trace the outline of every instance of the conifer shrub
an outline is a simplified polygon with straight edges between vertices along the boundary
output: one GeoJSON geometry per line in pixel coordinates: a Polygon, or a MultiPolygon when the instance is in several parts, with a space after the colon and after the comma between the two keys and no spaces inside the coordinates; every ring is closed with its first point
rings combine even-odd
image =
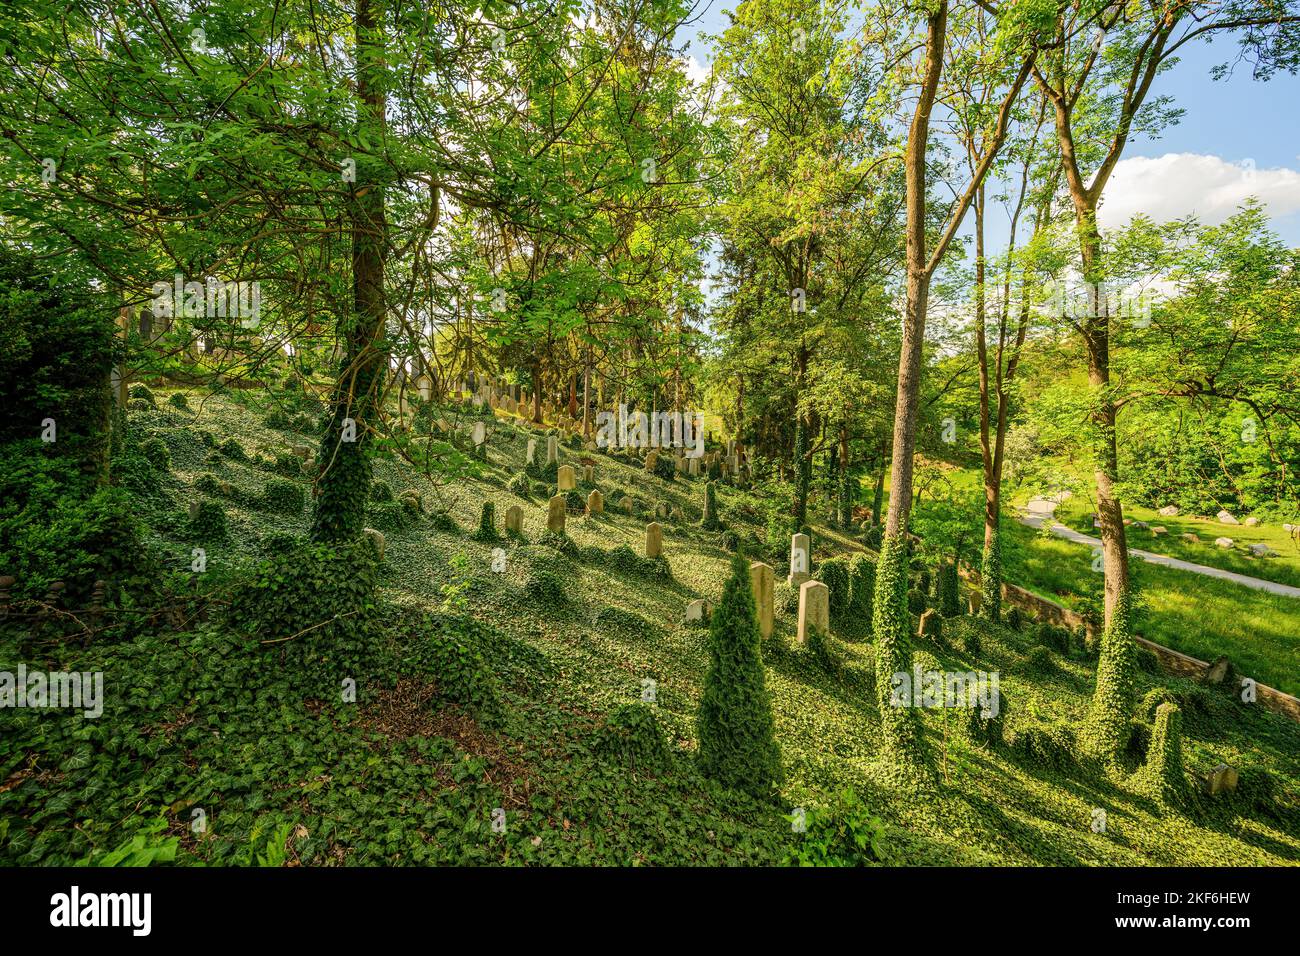
{"type": "Polygon", "coordinates": [[[262,499],[264,505],[268,510],[283,514],[296,515],[301,513],[305,504],[305,493],[303,488],[294,482],[282,479],[274,479],[267,482],[264,488],[262,499]]]}
{"type": "Polygon", "coordinates": [[[700,771],[728,788],[739,790],[760,798],[770,798],[784,780],[760,648],[760,636],[747,563],[737,556],[732,562],[732,572],[709,624],[710,667],[706,676],[697,714],[700,771]]]}
{"type": "Polygon", "coordinates": [[[956,562],[951,561],[942,561],[939,566],[937,572],[937,590],[938,606],[941,614],[946,618],[957,617],[961,612],[959,594],[959,582],[956,562]]]}
{"type": "Polygon", "coordinates": [[[494,502],[486,501],[482,504],[479,524],[478,528],[471,534],[470,539],[481,542],[494,542],[499,540],[500,536],[495,526],[495,517],[494,502]]]}
{"type": "Polygon", "coordinates": [[[719,518],[716,500],[716,485],[712,480],[705,484],[704,495],[704,510],[701,525],[706,531],[715,531],[723,527],[719,518]]]}
{"type": "Polygon", "coordinates": [[[1177,705],[1166,701],[1157,707],[1145,764],[1135,776],[1135,785],[1163,806],[1180,807],[1187,802],[1189,790],[1183,764],[1181,737],[1182,712],[1177,705]]]}
{"type": "Polygon", "coordinates": [[[1110,627],[1103,633],[1096,674],[1096,686],[1084,732],[1084,750],[1090,756],[1104,762],[1113,762],[1124,751],[1135,696],[1136,646],[1130,631],[1130,600],[1128,591],[1123,591],[1115,604],[1110,627]]]}
{"type": "Polygon", "coordinates": [[[652,707],[643,703],[622,704],[614,710],[595,734],[592,750],[605,760],[635,770],[656,772],[669,769],[673,760],[672,750],[665,732],[652,707]]]}
{"type": "Polygon", "coordinates": [[[851,581],[847,562],[842,558],[828,558],[820,563],[816,577],[827,586],[829,594],[829,607],[832,618],[842,620],[848,616],[851,596],[851,581]]]}

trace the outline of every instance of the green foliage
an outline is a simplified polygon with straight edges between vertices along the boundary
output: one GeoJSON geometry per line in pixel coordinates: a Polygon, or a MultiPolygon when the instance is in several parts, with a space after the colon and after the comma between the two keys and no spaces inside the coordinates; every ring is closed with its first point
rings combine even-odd
{"type": "Polygon", "coordinates": [[[655,629],[654,625],[640,614],[614,606],[608,606],[600,609],[596,614],[595,622],[598,627],[605,630],[639,638],[649,636],[655,629]]]}
{"type": "Polygon", "coordinates": [[[478,647],[480,625],[468,616],[452,614],[430,615],[425,621],[413,651],[416,661],[434,679],[436,693],[441,698],[467,707],[481,720],[491,723],[499,719],[503,713],[499,691],[491,669],[478,647]]]}
{"type": "Polygon", "coordinates": [[[217,496],[220,492],[220,481],[211,473],[205,472],[198,477],[194,483],[195,490],[210,496],[217,496]]]}
{"type": "Polygon", "coordinates": [[[525,474],[517,474],[512,476],[507,485],[507,489],[512,493],[520,497],[529,498],[531,493],[531,487],[528,478],[525,474]]]}
{"type": "Polygon", "coordinates": [[[478,528],[470,535],[471,539],[482,542],[494,542],[500,540],[500,536],[495,526],[495,518],[494,503],[486,500],[482,505],[479,524],[478,528]]]}
{"type": "Polygon", "coordinates": [[[263,504],[268,510],[283,514],[296,515],[301,513],[305,504],[305,492],[301,486],[291,481],[280,479],[272,479],[266,483],[262,496],[263,504]]]}
{"type": "Polygon", "coordinates": [[[1031,725],[1018,730],[1012,742],[1012,751],[1022,761],[1061,773],[1068,772],[1077,767],[1076,752],[1077,744],[1074,735],[1068,726],[1060,723],[1053,723],[1044,725],[1031,725]]]}
{"type": "Polygon", "coordinates": [[[389,502],[393,500],[394,496],[390,485],[386,482],[382,480],[373,480],[370,486],[370,500],[379,503],[389,502]]]}
{"type": "Polygon", "coordinates": [[[184,411],[189,411],[189,404],[185,393],[181,392],[174,392],[168,398],[167,403],[174,408],[184,411]]]}
{"type": "Polygon", "coordinates": [[[673,754],[665,733],[652,707],[642,703],[622,704],[612,712],[596,733],[592,749],[604,759],[621,766],[642,771],[661,772],[672,766],[673,754]]]}
{"type": "Polygon", "coordinates": [[[722,526],[718,513],[716,498],[716,484],[712,481],[705,483],[704,510],[701,526],[706,530],[713,531],[719,530],[722,526]]]}
{"type": "Polygon", "coordinates": [[[983,549],[981,569],[981,601],[979,613],[981,617],[996,622],[1000,620],[1001,611],[1002,561],[1002,550],[1001,533],[998,529],[983,549]]]}
{"type": "Polygon", "coordinates": [[[783,774],[760,648],[760,637],[747,564],[739,557],[732,559],[732,571],[709,623],[710,664],[701,695],[697,716],[700,771],[729,788],[740,790],[761,798],[769,798],[782,782],[783,774]]]}
{"type": "Polygon", "coordinates": [[[1158,704],[1145,765],[1137,774],[1135,780],[1136,786],[1161,804],[1177,808],[1187,804],[1189,796],[1189,789],[1183,765],[1182,748],[1182,713],[1176,704],[1166,701],[1158,704]]]}
{"type": "Polygon", "coordinates": [[[561,577],[553,571],[544,569],[532,571],[526,582],[524,592],[528,600],[543,608],[558,609],[568,604],[568,598],[561,577]]]}
{"type": "Polygon", "coordinates": [[[1084,749],[1090,756],[1106,762],[1115,761],[1125,748],[1135,694],[1136,646],[1131,633],[1129,592],[1122,591],[1115,605],[1110,625],[1103,634],[1097,669],[1096,686],[1084,734],[1084,749]]]}
{"type": "Polygon", "coordinates": [[[218,447],[219,452],[224,456],[232,461],[245,462],[249,460],[247,453],[242,445],[237,439],[232,436],[222,441],[218,447]]]}
{"type": "Polygon", "coordinates": [[[902,536],[892,536],[884,541],[877,566],[873,610],[873,631],[876,650],[876,693],[881,722],[882,740],[885,755],[895,763],[905,767],[924,765],[928,760],[915,707],[894,707],[891,702],[892,677],[895,673],[911,673],[911,619],[908,612],[907,575],[907,550],[902,536]]]}
{"type": "Polygon", "coordinates": [[[942,561],[938,567],[937,576],[937,588],[938,606],[941,614],[945,617],[957,617],[961,612],[959,594],[959,582],[956,563],[951,561],[942,561]]]}
{"type": "Polygon", "coordinates": [[[165,817],[158,817],[112,850],[93,851],[77,864],[81,866],[108,867],[142,867],[175,862],[179,841],[177,837],[164,835],[168,822],[165,817]]]}
{"type": "Polygon", "coordinates": [[[234,588],[225,621],[235,632],[259,639],[264,644],[281,650],[302,669],[307,679],[357,677],[370,672],[373,665],[366,655],[374,638],[378,564],[367,542],[361,541],[351,545],[335,546],[308,544],[258,563],[234,588]]]}
{"type": "Polygon", "coordinates": [[[851,606],[852,584],[848,562],[843,558],[824,559],[819,565],[816,577],[827,586],[829,594],[829,605],[832,618],[840,620],[847,619],[851,606]]]}
{"type": "Polygon", "coordinates": [[[156,471],[164,473],[170,470],[171,458],[169,450],[165,442],[161,438],[151,437],[141,442],[139,448],[140,453],[156,471]]]}
{"type": "Polygon", "coordinates": [[[851,616],[855,619],[870,623],[872,617],[872,606],[875,581],[875,566],[867,556],[856,552],[849,560],[850,596],[851,616]]]}
{"type": "Polygon", "coordinates": [[[189,520],[188,533],[192,539],[202,542],[218,542],[228,540],[228,526],[226,512],[219,502],[203,501],[198,504],[197,513],[189,520]]]}
{"type": "Polygon", "coordinates": [[[861,801],[851,787],[840,792],[834,805],[824,810],[812,809],[805,812],[804,821],[806,832],[796,837],[797,841],[787,860],[787,865],[810,866],[875,866],[891,864],[886,827],[861,801]]]}

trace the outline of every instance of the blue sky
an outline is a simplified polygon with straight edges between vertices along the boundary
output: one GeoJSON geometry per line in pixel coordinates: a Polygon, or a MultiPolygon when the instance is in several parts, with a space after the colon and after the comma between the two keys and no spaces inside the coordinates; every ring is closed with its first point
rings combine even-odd
{"type": "MultiPolygon", "coordinates": [[[[1236,44],[1227,37],[1209,44],[1189,45],[1177,66],[1157,80],[1156,93],[1170,94],[1185,112],[1179,124],[1167,129],[1159,139],[1141,138],[1130,143],[1103,200],[1103,225],[1117,225],[1138,209],[1157,219],[1176,218],[1194,213],[1206,221],[1222,221],[1246,195],[1258,195],[1272,213],[1274,229],[1292,246],[1300,246],[1300,140],[1296,120],[1300,113],[1300,76],[1280,75],[1265,83],[1253,80],[1246,65],[1230,78],[1215,82],[1209,70],[1231,56],[1236,44]]],[[[692,32],[719,33],[726,21],[721,11],[735,7],[731,0],[699,0],[708,6],[692,32]]],[[[689,51],[704,65],[711,58],[708,46],[695,39],[689,51]]],[[[995,243],[996,230],[991,228],[990,245],[995,243]]]]}

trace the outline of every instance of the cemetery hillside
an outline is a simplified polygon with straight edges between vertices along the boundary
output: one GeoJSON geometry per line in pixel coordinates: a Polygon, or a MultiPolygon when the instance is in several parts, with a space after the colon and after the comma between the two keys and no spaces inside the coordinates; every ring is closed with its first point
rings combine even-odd
{"type": "MultiPolygon", "coordinates": [[[[0,10],[0,146],[8,180],[0,195],[0,851],[1,867],[1296,867],[1300,855],[1300,175],[1260,164],[1180,186],[1131,179],[1165,136],[1231,157],[1188,89],[1295,99],[1300,10],[1291,0],[1174,3],[742,0],[408,4],[392,0],[13,2],[0,10]]],[[[1270,143],[1295,164],[1295,130],[1272,129],[1270,143]]]]}

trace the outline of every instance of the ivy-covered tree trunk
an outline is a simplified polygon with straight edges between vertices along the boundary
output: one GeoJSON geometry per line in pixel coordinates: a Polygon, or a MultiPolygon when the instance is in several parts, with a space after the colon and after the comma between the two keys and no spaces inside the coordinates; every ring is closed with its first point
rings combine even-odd
{"type": "Polygon", "coordinates": [[[311,536],[316,541],[346,541],[358,537],[363,530],[372,469],[367,450],[387,364],[384,255],[387,241],[382,157],[375,153],[383,139],[385,103],[382,81],[381,6],[379,0],[357,0],[356,29],[358,140],[366,148],[356,159],[357,181],[351,184],[347,210],[352,239],[353,309],[342,322],[345,352],[332,397],[332,414],[321,443],[320,467],[311,536]]]}
{"type": "Polygon", "coordinates": [[[812,463],[808,450],[809,445],[807,424],[801,419],[797,421],[794,451],[795,487],[795,498],[792,512],[795,528],[799,527],[806,523],[807,501],[811,480],[812,463]]]}

